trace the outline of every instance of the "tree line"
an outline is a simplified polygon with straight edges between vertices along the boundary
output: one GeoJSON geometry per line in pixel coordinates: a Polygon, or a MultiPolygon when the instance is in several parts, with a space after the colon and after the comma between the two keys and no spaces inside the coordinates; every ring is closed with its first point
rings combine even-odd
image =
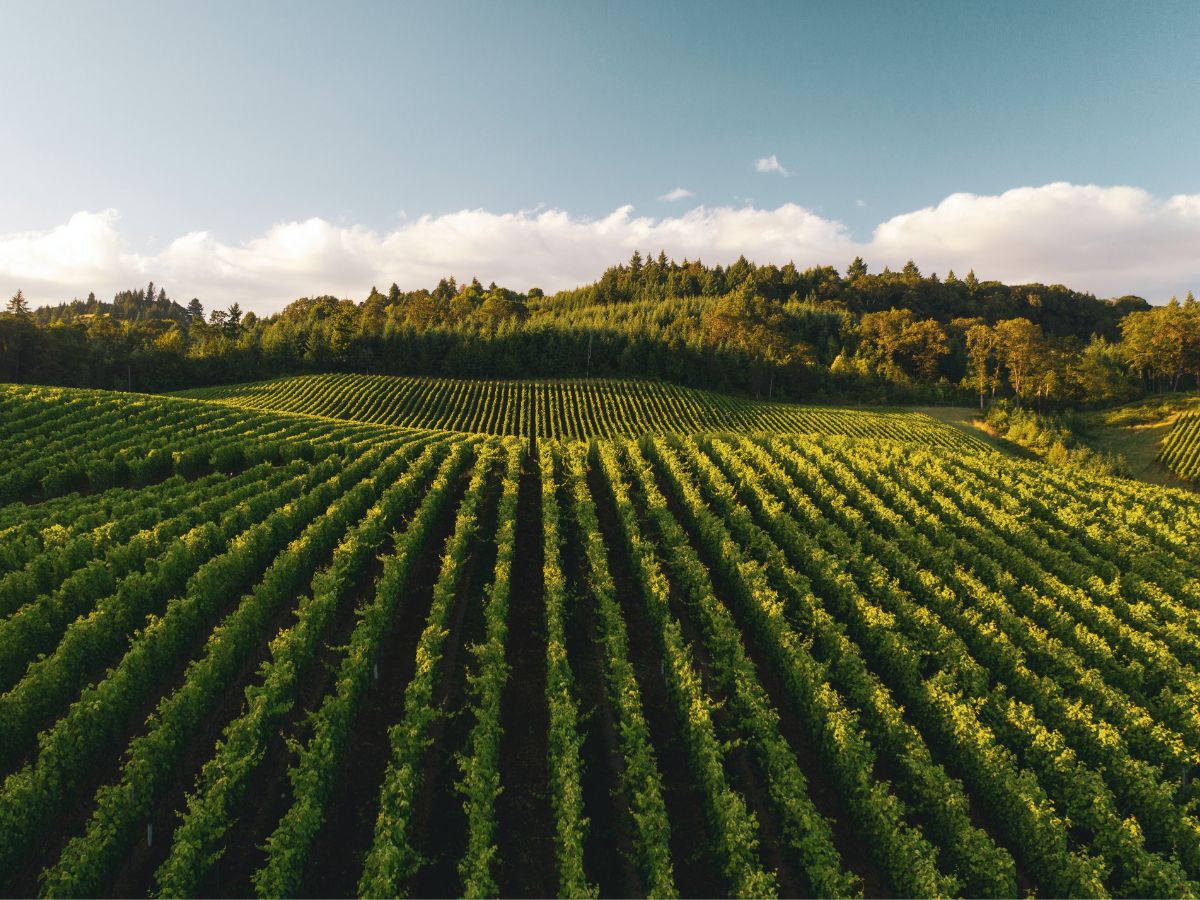
{"type": "Polygon", "coordinates": [[[634,253],[628,262],[610,268],[594,283],[552,295],[444,278],[433,289],[374,289],[361,301],[325,296],[301,298],[270,317],[242,311],[239,305],[206,311],[199,298],[176,303],[161,286],[120,292],[108,303],[94,297],[32,310],[19,290],[0,315],[0,379],[143,390],[172,389],[306,372],[352,372],[493,377],[656,377],[682,384],[773,398],[863,402],[929,402],[1010,397],[1019,405],[1114,404],[1153,391],[1200,387],[1200,311],[1193,296],[1155,308],[1136,295],[1106,300],[1059,285],[1012,285],[949,273],[924,275],[911,260],[902,270],[872,273],[858,257],[841,274],[835,267],[758,266],[742,258],[726,267],[634,253]]]}

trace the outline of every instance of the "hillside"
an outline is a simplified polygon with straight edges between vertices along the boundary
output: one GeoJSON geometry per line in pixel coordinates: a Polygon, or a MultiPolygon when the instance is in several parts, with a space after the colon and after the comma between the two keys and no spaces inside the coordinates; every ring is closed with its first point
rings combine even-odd
{"type": "Polygon", "coordinates": [[[1163,441],[1160,457],[1163,463],[1178,477],[1194,483],[1200,480],[1200,412],[1193,410],[1179,414],[1163,441]]]}
{"type": "Polygon", "coordinates": [[[1196,414],[1200,407],[1200,394],[1172,393],[1106,409],[1060,414],[1038,414],[1028,408],[1014,417],[1011,409],[1001,418],[990,412],[986,423],[975,422],[982,428],[1008,423],[1007,438],[1052,461],[1056,454],[1049,449],[1055,443],[1070,450],[1057,453],[1058,463],[1075,469],[1099,462],[1113,471],[1148,483],[1174,487],[1195,487],[1199,475],[1196,414]]]}
{"type": "Polygon", "coordinates": [[[1142,480],[1169,485],[1195,484],[1200,474],[1198,443],[1197,412],[1200,408],[1200,394],[1173,394],[1089,414],[1087,418],[1090,426],[1089,438],[1095,445],[1124,457],[1131,475],[1142,480]]]}
{"type": "Polygon", "coordinates": [[[10,896],[1008,896],[1193,896],[1200,892],[1200,560],[1191,537],[1200,529],[1200,495],[1127,480],[1089,477],[1002,454],[957,428],[922,415],[755,404],[644,382],[491,382],[324,376],[208,390],[207,398],[0,386],[0,893],[10,896]]]}
{"type": "Polygon", "coordinates": [[[241,408],[308,414],[359,422],[413,428],[433,428],[494,435],[535,435],[541,438],[580,439],[651,433],[713,432],[834,434],[909,441],[934,446],[958,446],[971,440],[921,414],[759,402],[657,382],[601,379],[591,380],[497,381],[354,375],[319,375],[179,392],[176,396],[215,401],[241,408]]]}
{"type": "Polygon", "coordinates": [[[1104,299],[1060,285],[1006,283],[921,272],[912,260],[900,271],[871,272],[858,257],[841,272],[832,266],[757,265],[743,258],[727,266],[633,254],[628,263],[609,267],[594,283],[547,297],[541,291],[443,278],[435,286],[373,289],[361,300],[324,295],[302,297],[261,316],[232,305],[207,309],[196,297],[183,308],[154,287],[117,293],[111,305],[92,299],[33,310],[18,292],[0,318],[0,376],[18,382],[156,391],[261,381],[286,375],[345,372],[461,379],[653,378],[694,388],[778,400],[859,404],[968,403],[983,393],[1068,408],[1081,404],[1110,404],[1185,384],[1200,384],[1200,371],[1190,350],[1200,336],[1200,306],[1193,298],[1154,308],[1138,296],[1104,299]]]}

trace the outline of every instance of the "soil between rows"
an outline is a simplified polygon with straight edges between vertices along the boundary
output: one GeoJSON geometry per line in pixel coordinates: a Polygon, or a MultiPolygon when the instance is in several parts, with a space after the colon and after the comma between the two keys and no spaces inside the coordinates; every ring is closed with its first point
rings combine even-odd
{"type": "Polygon", "coordinates": [[[38,892],[38,879],[41,872],[57,863],[70,839],[83,832],[95,808],[95,794],[101,787],[118,780],[126,759],[124,750],[134,738],[146,733],[145,724],[165,696],[170,696],[182,685],[187,667],[196,656],[196,650],[202,647],[215,626],[235,610],[245,594],[262,576],[265,567],[245,583],[232,589],[227,605],[215,613],[204,627],[199,629],[201,636],[193,642],[193,651],[179,655],[169,672],[160,679],[161,691],[147,695],[127,719],[130,724],[111,742],[93,747],[96,764],[70,792],[66,802],[60,807],[41,831],[42,839],[32,847],[7,883],[0,887],[0,896],[34,897],[38,892]]]}
{"type": "Polygon", "coordinates": [[[458,589],[441,668],[442,675],[437,681],[432,701],[444,714],[433,726],[414,805],[413,834],[427,863],[414,877],[409,894],[420,897],[456,897],[462,892],[456,865],[466,851],[468,825],[462,796],[456,786],[461,773],[456,761],[458,754],[465,753],[474,721],[468,695],[468,680],[477,670],[476,658],[466,650],[485,637],[484,603],[492,581],[497,554],[496,535],[501,478],[496,477],[489,484],[480,512],[479,527],[472,538],[470,553],[458,589]]]}
{"type": "MultiPolygon", "coordinates": [[[[647,520],[644,494],[636,488],[631,494],[636,498],[636,510],[644,534],[655,540],[669,586],[671,612],[680,625],[682,633],[689,646],[705,692],[714,702],[713,720],[718,739],[729,743],[724,762],[725,775],[729,783],[743,798],[759,824],[759,857],[764,870],[776,873],[780,896],[811,896],[802,875],[781,852],[780,826],[763,776],[759,773],[743,741],[745,737],[735,726],[728,711],[728,698],[717,682],[710,653],[702,631],[692,617],[690,605],[666,559],[660,531],[647,520]]],[[[668,508],[674,518],[687,530],[677,505],[655,470],[656,485],[668,502],[668,508]]],[[[699,550],[688,532],[689,542],[699,557],[699,550]]],[[[716,573],[706,566],[716,588],[716,573]]]]}
{"type": "Polygon", "coordinates": [[[689,767],[687,750],[667,694],[661,655],[654,645],[651,627],[644,614],[640,592],[628,555],[623,546],[613,502],[596,465],[588,465],[588,485],[595,504],[601,532],[608,552],[608,564],[625,621],[629,640],[629,651],[643,703],[643,708],[663,783],[663,797],[671,827],[669,841],[677,889],[683,897],[719,896],[726,893],[724,880],[715,864],[715,858],[705,824],[707,820],[699,791],[689,767]]]}
{"type": "MultiPolygon", "coordinates": [[[[391,634],[384,637],[376,651],[376,677],[369,685],[357,711],[322,825],[311,848],[300,895],[306,897],[355,896],[364,860],[372,845],[382,786],[392,755],[388,730],[403,717],[404,692],[415,671],[416,648],[430,612],[434,588],[440,574],[443,552],[453,532],[459,502],[448,506],[434,539],[425,541],[410,589],[404,591],[391,634]]],[[[443,653],[453,654],[460,640],[467,588],[474,567],[472,553],[461,575],[443,653]]]]}
{"type": "MultiPolygon", "coordinates": [[[[817,810],[830,822],[835,845],[845,866],[861,878],[865,897],[888,897],[894,894],[884,873],[855,829],[849,809],[809,738],[806,729],[795,713],[777,671],[747,625],[740,604],[722,601],[741,632],[743,646],[755,668],[760,682],[779,718],[780,731],[795,755],[808,786],[810,798],[817,810]]],[[[708,570],[719,599],[733,596],[734,592],[727,579],[702,549],[693,530],[689,527],[676,498],[655,467],[660,490],[667,499],[668,507],[687,533],[689,542],[708,570]]]]}
{"type": "Polygon", "coordinates": [[[549,720],[546,693],[546,637],[544,583],[544,555],[540,487],[535,458],[528,457],[520,479],[517,508],[516,541],[512,571],[506,658],[510,672],[501,699],[500,781],[502,790],[496,805],[499,859],[495,875],[502,897],[545,897],[558,895],[557,865],[553,838],[555,820],[548,783],[547,760],[549,720]]]}
{"type": "Polygon", "coordinates": [[[192,789],[202,768],[211,756],[226,726],[245,710],[244,691],[257,669],[268,657],[267,644],[294,619],[297,597],[292,602],[284,604],[266,630],[267,637],[247,660],[227,686],[218,706],[206,721],[199,735],[190,743],[177,776],[155,804],[149,820],[154,825],[153,842],[148,844],[149,833],[142,834],[123,864],[115,872],[105,896],[117,898],[149,895],[153,887],[154,872],[167,858],[175,830],[180,822],[177,813],[186,809],[186,793],[192,789]]]}
{"type": "MultiPolygon", "coordinates": [[[[1035,883],[1028,872],[1022,854],[1001,836],[1001,832],[990,813],[984,808],[975,792],[965,789],[964,793],[968,802],[972,824],[985,832],[998,846],[1006,848],[1014,859],[1018,889],[1027,894],[1034,889],[1035,883]]],[[[934,762],[941,765],[950,776],[965,782],[967,773],[963,772],[939,741],[932,740],[922,734],[934,762]]],[[[920,731],[919,724],[911,709],[901,705],[901,714],[907,723],[920,731]]],[[[886,684],[873,660],[864,652],[869,668],[886,684]]],[[[866,593],[870,588],[860,576],[851,571],[851,576],[866,593]]],[[[923,590],[922,586],[904,584],[909,579],[899,576],[904,587],[923,590]]],[[[918,528],[919,523],[912,522],[906,514],[901,514],[910,527],[918,528]]],[[[1021,755],[1018,748],[1010,748],[1019,759],[1021,755]]],[[[886,498],[877,495],[878,500],[887,506],[886,498]]],[[[871,494],[875,493],[870,485],[863,485],[871,494]]],[[[841,484],[833,480],[835,488],[842,490],[841,484]]],[[[793,564],[800,562],[792,559],[793,564]]]]}
{"type": "MultiPolygon", "coordinates": [[[[302,592],[282,606],[264,631],[265,639],[259,643],[229,684],[214,714],[206,722],[203,731],[189,746],[178,775],[160,797],[150,818],[155,826],[153,844],[148,844],[146,835],[139,840],[126,860],[114,874],[108,897],[148,896],[153,887],[154,872],[167,858],[180,813],[186,809],[187,793],[193,789],[202,767],[211,758],[217,743],[229,723],[245,711],[245,689],[261,667],[270,657],[270,642],[282,631],[294,625],[302,592]]],[[[382,557],[392,553],[394,539],[390,530],[375,553],[371,554],[365,566],[339,605],[339,611],[353,610],[361,599],[368,598],[375,580],[382,570],[382,557]]],[[[311,570],[307,578],[310,583],[317,572],[331,563],[340,535],[328,553],[309,561],[311,570]]],[[[340,615],[333,620],[335,634],[353,621],[352,616],[340,615]]],[[[373,501],[391,486],[379,485],[373,501]]],[[[349,487],[346,493],[357,488],[358,484],[349,487]]],[[[348,629],[341,639],[348,637],[348,629]]]]}
{"type": "Polygon", "coordinates": [[[593,600],[588,589],[582,537],[576,519],[567,513],[571,507],[566,479],[558,478],[556,498],[560,513],[562,567],[567,585],[566,634],[568,658],[572,670],[582,743],[582,784],[584,812],[589,824],[584,843],[584,866],[590,880],[598,886],[601,897],[638,897],[646,894],[636,867],[631,812],[623,787],[624,763],[605,675],[604,647],[593,600]]]}
{"type": "MultiPolygon", "coordinates": [[[[266,862],[262,847],[292,803],[292,790],[287,770],[297,761],[289,741],[303,743],[310,735],[309,714],[318,707],[330,686],[345,647],[357,623],[356,611],[373,597],[375,580],[382,568],[382,561],[374,559],[340,601],[317,662],[301,681],[297,694],[298,699],[276,735],[269,744],[255,779],[255,803],[245,804],[245,814],[238,819],[228,833],[225,853],[214,865],[202,887],[201,895],[213,897],[243,897],[253,895],[252,876],[266,862]]],[[[422,585],[427,580],[430,594],[437,570],[438,554],[453,525],[455,512],[467,485],[466,473],[460,476],[453,495],[435,523],[416,564],[398,615],[400,621],[423,622],[429,603],[421,610],[422,585]]],[[[395,542],[390,533],[376,558],[392,553],[395,542]]]]}

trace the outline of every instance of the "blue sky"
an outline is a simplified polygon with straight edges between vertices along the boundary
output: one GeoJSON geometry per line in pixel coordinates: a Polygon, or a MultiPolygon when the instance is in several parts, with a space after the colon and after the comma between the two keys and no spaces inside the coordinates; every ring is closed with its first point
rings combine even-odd
{"type": "MultiPolygon", "coordinates": [[[[146,268],[178,273],[178,291],[263,292],[273,302],[304,286],[304,271],[261,270],[221,287],[196,275],[229,263],[214,250],[202,261],[164,252],[183,236],[200,234],[247,265],[267,253],[272,228],[316,221],[331,235],[369,231],[380,245],[415,222],[475,209],[496,216],[561,212],[573,223],[596,222],[631,204],[626,221],[672,222],[689,210],[778,210],[790,204],[840,228],[833,244],[795,235],[796,257],[871,243],[879,225],[962,193],[988,197],[1055,183],[1139,188],[1150,205],[1200,194],[1200,69],[1194,61],[1200,10],[1198,3],[530,3],[45,3],[0,6],[0,33],[6,34],[0,114],[9,127],[0,147],[0,290],[24,280],[34,295],[77,290],[90,278],[100,294],[146,268]],[[72,240],[113,240],[92,254],[92,267],[20,267],[32,239],[61,231],[81,212],[96,218],[72,240]],[[755,162],[773,156],[788,173],[756,171],[755,162]],[[691,194],[673,201],[659,199],[677,187],[691,194]]],[[[359,275],[344,260],[335,277],[351,293],[390,271],[419,280],[425,270],[404,263],[416,250],[394,247],[359,275]]],[[[436,261],[463,270],[490,265],[489,245],[467,242],[436,261]]],[[[608,243],[545,278],[584,280],[608,243]]],[[[710,240],[680,239],[679,247],[721,256],[741,230],[710,240]]],[[[1141,284],[1132,270],[1125,279],[1097,278],[1097,292],[1135,291],[1141,284]]],[[[666,241],[677,229],[641,231],[619,223],[626,243],[650,233],[666,241]]],[[[535,267],[497,273],[537,281],[535,267]]],[[[789,250],[765,241],[747,241],[771,253],[789,250]]],[[[328,289],[317,266],[312,291],[328,289]]],[[[1139,292],[1177,290],[1174,280],[1139,292]]],[[[1186,245],[1194,209],[1183,214],[1186,245]]],[[[995,267],[1010,276],[1003,252],[995,267]]]]}

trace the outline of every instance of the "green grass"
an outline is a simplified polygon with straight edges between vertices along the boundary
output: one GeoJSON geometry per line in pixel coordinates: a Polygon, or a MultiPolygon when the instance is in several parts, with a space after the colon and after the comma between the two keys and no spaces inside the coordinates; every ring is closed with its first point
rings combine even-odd
{"type": "MultiPolygon", "coordinates": [[[[1145,399],[1110,409],[1080,413],[1075,418],[1072,432],[1078,443],[1099,453],[1123,458],[1126,475],[1141,482],[1172,487],[1194,488],[1195,484],[1172,471],[1161,459],[1163,441],[1171,431],[1181,414],[1200,409],[1200,393],[1175,393],[1145,399]]],[[[993,447],[1014,457],[1027,459],[1038,458],[1034,452],[1004,437],[988,426],[974,406],[919,406],[908,407],[909,411],[927,416],[976,437],[993,447]]]]}
{"type": "Polygon", "coordinates": [[[1169,486],[1191,486],[1191,482],[1182,479],[1165,465],[1160,457],[1163,442],[1182,413],[1200,408],[1200,393],[1169,395],[1151,398],[1112,409],[1088,413],[1084,417],[1086,431],[1081,435],[1085,442],[1099,450],[1123,456],[1130,474],[1135,478],[1151,483],[1169,486]]]}

